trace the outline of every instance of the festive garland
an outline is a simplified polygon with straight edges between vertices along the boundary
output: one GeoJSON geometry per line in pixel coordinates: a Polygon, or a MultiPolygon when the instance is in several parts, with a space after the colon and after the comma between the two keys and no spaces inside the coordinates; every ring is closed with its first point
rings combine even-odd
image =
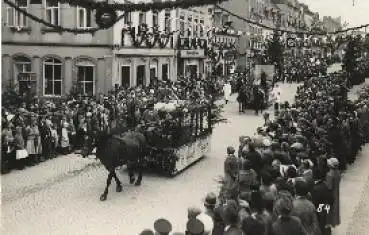
{"type": "Polygon", "coordinates": [[[200,6],[216,4],[226,0],[204,0],[200,1],[196,0],[185,0],[169,1],[161,2],[141,3],[137,4],[131,3],[127,3],[121,4],[119,3],[109,4],[105,2],[97,2],[90,0],[57,0],[62,3],[66,3],[72,6],[80,6],[89,9],[94,9],[96,10],[103,7],[108,7],[112,8],[117,11],[122,11],[126,12],[139,11],[146,12],[152,10],[156,10],[160,11],[161,10],[179,8],[186,9],[192,7],[196,7],[200,6]]]}
{"type": "Polygon", "coordinates": [[[122,29],[122,46],[124,43],[125,32],[129,32],[132,44],[136,47],[141,47],[143,43],[144,42],[145,42],[147,47],[149,48],[153,48],[156,44],[158,44],[160,48],[165,48],[168,44],[170,40],[170,38],[173,34],[175,32],[167,33],[169,34],[164,33],[160,33],[157,29],[154,29],[154,32],[147,32],[147,27],[146,25],[142,25],[138,27],[138,32],[136,35],[136,28],[134,27],[129,26],[128,29],[122,29]]]}

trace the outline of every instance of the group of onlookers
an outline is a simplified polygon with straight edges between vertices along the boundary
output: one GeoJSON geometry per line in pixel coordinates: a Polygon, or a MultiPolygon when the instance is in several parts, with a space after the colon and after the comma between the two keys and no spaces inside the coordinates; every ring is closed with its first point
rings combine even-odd
{"type": "MultiPolygon", "coordinates": [[[[224,163],[224,177],[221,190],[218,197],[212,193],[206,196],[203,210],[196,208],[189,208],[187,225],[184,233],[180,232],[171,233],[172,227],[169,221],[165,219],[159,219],[154,224],[155,234],[176,234],[197,235],[209,234],[216,235],[328,235],[332,233],[332,228],[340,224],[340,186],[341,174],[355,159],[363,144],[369,142],[369,87],[364,88],[361,92],[358,100],[352,102],[347,99],[346,79],[342,74],[332,74],[327,77],[313,78],[306,80],[298,89],[294,104],[285,103],[281,105],[280,113],[272,121],[268,113],[264,114],[265,126],[257,128],[257,133],[253,137],[241,136],[238,150],[231,146],[227,148],[227,156],[224,163]]],[[[154,230],[144,230],[141,234],[154,234],[154,230]]]]}
{"type": "Polygon", "coordinates": [[[171,100],[190,100],[199,104],[210,100],[220,94],[221,88],[219,81],[215,78],[204,80],[199,80],[187,78],[179,78],[176,82],[155,80],[147,87],[126,88],[118,87],[107,95],[100,95],[96,97],[87,97],[77,94],[61,101],[38,100],[9,107],[3,107],[2,112],[2,155],[1,159],[2,173],[6,173],[13,169],[22,169],[26,166],[34,165],[62,154],[68,154],[83,147],[85,135],[98,131],[105,131],[113,127],[121,126],[132,128],[145,121],[152,121],[150,115],[144,115],[146,110],[151,108],[158,102],[167,103],[171,100]]]}

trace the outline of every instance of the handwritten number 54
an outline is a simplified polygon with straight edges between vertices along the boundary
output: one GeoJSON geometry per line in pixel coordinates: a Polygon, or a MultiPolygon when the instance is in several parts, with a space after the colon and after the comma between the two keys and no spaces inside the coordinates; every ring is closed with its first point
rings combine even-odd
{"type": "Polygon", "coordinates": [[[324,209],[328,215],[330,210],[330,205],[328,204],[319,204],[319,207],[316,209],[318,213],[322,213],[323,211],[324,209]]]}

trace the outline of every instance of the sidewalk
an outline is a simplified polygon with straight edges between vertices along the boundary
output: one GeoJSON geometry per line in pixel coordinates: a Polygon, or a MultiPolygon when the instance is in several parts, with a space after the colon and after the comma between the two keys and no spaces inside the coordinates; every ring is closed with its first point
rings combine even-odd
{"type": "Polygon", "coordinates": [[[2,175],[1,178],[1,192],[2,202],[7,202],[13,200],[11,199],[19,198],[32,192],[38,191],[41,188],[55,184],[68,178],[77,175],[87,168],[92,168],[97,167],[101,164],[98,160],[86,158],[82,158],[81,155],[71,154],[66,155],[62,155],[50,160],[48,160],[37,165],[20,170],[14,170],[8,174],[2,175]]]}
{"type": "MultiPolygon", "coordinates": [[[[357,157],[357,159],[353,165],[351,165],[342,177],[340,188],[340,203],[341,225],[334,229],[334,235],[365,235],[369,234],[369,229],[368,225],[369,221],[369,170],[369,145],[367,143],[357,157]]],[[[349,94],[349,99],[353,100],[357,99],[357,93],[365,84],[369,84],[369,79],[366,79],[364,84],[352,88],[349,94]]]]}

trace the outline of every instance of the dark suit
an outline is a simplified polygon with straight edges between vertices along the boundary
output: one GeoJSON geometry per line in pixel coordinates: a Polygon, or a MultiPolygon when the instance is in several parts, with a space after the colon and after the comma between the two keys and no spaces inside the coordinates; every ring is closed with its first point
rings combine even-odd
{"type": "Polygon", "coordinates": [[[313,203],[315,207],[318,220],[320,229],[321,230],[323,235],[325,235],[325,226],[328,225],[329,217],[331,211],[327,208],[331,209],[333,204],[333,196],[327,185],[324,181],[319,181],[315,182],[314,186],[311,192],[312,200],[313,203]]]}

